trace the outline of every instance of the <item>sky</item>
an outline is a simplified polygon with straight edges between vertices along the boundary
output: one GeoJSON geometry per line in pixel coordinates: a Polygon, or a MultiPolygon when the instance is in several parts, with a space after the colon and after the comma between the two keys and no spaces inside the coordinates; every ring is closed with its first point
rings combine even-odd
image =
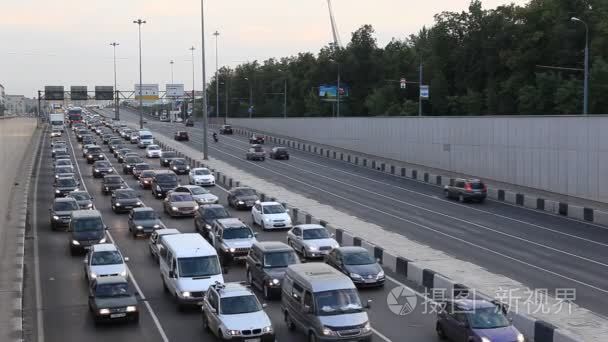
{"type": "MultiPolygon", "coordinates": [[[[0,15],[0,84],[4,85],[7,94],[19,94],[32,97],[46,85],[87,85],[91,91],[97,85],[113,85],[113,47],[109,44],[117,41],[117,89],[133,91],[134,84],[139,82],[138,27],[132,21],[140,18],[148,22],[142,26],[142,59],[143,83],[158,83],[163,91],[164,84],[171,83],[171,60],[173,60],[173,83],[184,83],[186,89],[192,89],[192,61],[190,47],[195,46],[195,89],[202,89],[201,24],[200,0],[2,0],[0,15]]],[[[295,55],[300,52],[316,52],[333,40],[326,0],[205,0],[205,35],[207,80],[215,73],[215,30],[220,33],[217,39],[219,66],[233,66],[248,61],[295,55]]],[[[462,11],[468,8],[470,0],[427,0],[423,1],[401,0],[332,0],[334,14],[343,45],[347,44],[353,31],[367,23],[374,27],[379,46],[383,46],[393,38],[403,38],[433,24],[433,16],[443,11],[462,11]]],[[[509,3],[524,4],[529,0],[482,0],[485,9],[509,3]]]]}

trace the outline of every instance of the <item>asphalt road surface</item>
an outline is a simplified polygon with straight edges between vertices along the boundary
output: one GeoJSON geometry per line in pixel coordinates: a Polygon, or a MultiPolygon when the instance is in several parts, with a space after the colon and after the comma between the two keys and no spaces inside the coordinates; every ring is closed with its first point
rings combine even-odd
{"type": "MultiPolygon", "coordinates": [[[[212,341],[216,339],[202,331],[200,311],[180,312],[171,298],[163,292],[157,264],[149,256],[146,238],[133,239],[127,231],[127,214],[114,214],[111,209],[109,196],[104,196],[100,190],[100,180],[91,177],[91,167],[83,160],[79,145],[70,132],[71,148],[82,180],[81,187],[87,189],[94,198],[96,209],[101,211],[105,223],[110,227],[109,234],[124,256],[131,258],[128,264],[133,285],[141,291],[141,314],[139,324],[95,325],[88,311],[87,300],[87,287],[83,272],[83,257],[70,257],[66,232],[51,231],[48,210],[53,200],[52,183],[53,178],[51,153],[48,142],[41,156],[34,211],[39,251],[40,273],[39,278],[42,300],[43,337],[48,341],[114,341],[212,341]]],[[[391,277],[383,288],[359,291],[362,301],[373,299],[372,309],[368,310],[374,331],[374,341],[438,341],[434,330],[435,318],[434,313],[426,313],[420,296],[415,311],[405,316],[395,315],[386,304],[389,291],[403,284],[391,277]]],[[[162,202],[153,198],[149,190],[139,189],[144,203],[159,212],[166,227],[177,228],[184,232],[195,232],[193,218],[173,219],[162,213],[162,202]]],[[[271,301],[266,309],[273,323],[279,341],[306,341],[301,333],[288,332],[280,314],[279,302],[271,301]]],[[[244,265],[231,266],[225,277],[225,281],[245,281],[244,265]]],[[[261,232],[258,227],[251,227],[259,233],[258,240],[285,240],[285,232],[261,232]]],[[[220,203],[226,204],[226,191],[217,185],[209,190],[220,197],[220,203]]],[[[121,175],[122,167],[111,154],[107,153],[107,146],[103,146],[106,155],[121,175]]],[[[250,212],[231,212],[251,226],[250,212]]],[[[122,175],[126,182],[133,188],[138,189],[138,184],[132,176],[122,175]]],[[[149,163],[155,167],[160,168],[158,159],[150,159],[149,163]]],[[[187,183],[187,176],[180,176],[182,185],[187,183]]],[[[144,152],[133,145],[133,150],[144,152]]]]}
{"type": "MultiPolygon", "coordinates": [[[[245,137],[221,135],[217,144],[210,139],[209,152],[212,157],[225,161],[252,174],[290,189],[336,209],[373,223],[456,257],[518,281],[531,288],[546,289],[553,295],[556,289],[576,289],[576,304],[605,316],[608,314],[608,227],[601,226],[488,200],[483,204],[464,204],[444,199],[440,188],[419,182],[396,177],[346,163],[291,149],[289,161],[277,161],[268,159],[264,162],[252,162],[245,160],[245,151],[250,146],[245,137]]],[[[186,127],[182,124],[159,122],[149,118],[146,127],[170,136],[177,130],[187,130],[192,138],[187,144],[195,148],[202,147],[202,130],[198,121],[194,127],[186,127]]],[[[128,110],[121,110],[121,119],[137,123],[140,116],[128,110]]],[[[105,115],[114,116],[110,110],[106,110],[105,115]]]]}

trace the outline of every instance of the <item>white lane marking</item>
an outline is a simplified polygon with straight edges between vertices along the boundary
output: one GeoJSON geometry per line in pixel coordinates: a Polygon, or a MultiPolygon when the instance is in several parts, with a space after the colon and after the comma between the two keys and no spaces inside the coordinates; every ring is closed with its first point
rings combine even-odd
{"type": "MultiPolygon", "coordinates": [[[[161,337],[164,342],[170,342],[163,328],[162,327],[158,318],[145,296],[145,295],[139,286],[136,280],[134,274],[130,270],[129,266],[125,264],[125,266],[136,289],[140,295],[157,328],[161,337]]],[[[78,171],[78,176],[84,189],[88,192],[87,188],[82,175],[72,142],[71,135],[68,131],[68,139],[76,167],[78,171]]],[[[110,232],[106,231],[108,236],[114,245],[118,246],[115,241],[110,232]]],[[[106,160],[108,160],[106,155],[106,160]]]]}
{"type": "MultiPolygon", "coordinates": [[[[468,206],[436,196],[426,194],[400,186],[391,184],[371,178],[315,162],[302,158],[293,156],[293,159],[297,159],[303,162],[311,164],[346,174],[380,184],[423,196],[437,199],[443,202],[471,210],[481,212],[535,227],[541,229],[548,230],[560,234],[582,239],[593,243],[597,243],[595,241],[578,237],[574,235],[553,230],[553,229],[529,222],[481,209],[468,206]]],[[[561,216],[548,212],[516,205],[506,202],[488,198],[487,200],[497,203],[508,205],[513,207],[551,216],[606,230],[608,230],[608,227],[584,221],[569,217],[561,216]]],[[[397,179],[403,179],[435,187],[441,188],[442,186],[408,178],[401,177],[397,179]]],[[[365,170],[373,171],[381,174],[385,176],[389,176],[398,177],[384,172],[370,168],[365,170]]],[[[320,156],[311,152],[290,148],[298,152],[314,156],[320,156]]],[[[351,166],[361,167],[361,166],[348,163],[342,160],[334,159],[329,159],[351,166]]],[[[239,143],[246,144],[248,143],[234,138],[223,136],[227,139],[233,140],[239,143]]],[[[608,246],[608,244],[598,243],[605,246],[608,246]]]]}
{"type": "Polygon", "coordinates": [[[43,140],[38,159],[38,166],[37,166],[33,192],[33,201],[34,209],[32,213],[32,224],[33,228],[32,232],[34,241],[35,242],[33,247],[34,261],[35,291],[36,300],[37,342],[44,342],[45,337],[44,333],[43,308],[41,285],[40,281],[39,248],[39,243],[37,225],[38,197],[38,185],[40,178],[40,173],[42,162],[42,157],[45,152],[46,139],[44,136],[45,132],[43,130],[41,139],[43,140]]]}
{"type": "MultiPolygon", "coordinates": [[[[349,184],[340,180],[294,166],[286,163],[281,164],[319,177],[321,177],[374,195],[380,197],[425,211],[467,224],[505,236],[514,239],[540,247],[544,248],[592,263],[602,266],[608,267],[608,264],[585,257],[556,248],[511,234],[480,224],[430,209],[405,201],[357,186],[349,184]]],[[[227,145],[242,150],[242,149],[234,145],[226,144],[227,145]]],[[[601,245],[608,247],[605,243],[601,245]]],[[[591,242],[591,240],[583,239],[584,240],[591,242]]]]}

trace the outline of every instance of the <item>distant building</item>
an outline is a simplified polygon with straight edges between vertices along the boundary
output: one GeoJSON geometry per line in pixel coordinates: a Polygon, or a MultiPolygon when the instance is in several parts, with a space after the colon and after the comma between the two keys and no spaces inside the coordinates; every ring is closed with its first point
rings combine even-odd
{"type": "Polygon", "coordinates": [[[0,85],[0,116],[3,115],[4,115],[6,103],[5,90],[4,86],[1,83],[0,85]]]}
{"type": "Polygon", "coordinates": [[[6,95],[6,113],[16,115],[21,115],[26,113],[26,99],[24,95],[6,95]]]}

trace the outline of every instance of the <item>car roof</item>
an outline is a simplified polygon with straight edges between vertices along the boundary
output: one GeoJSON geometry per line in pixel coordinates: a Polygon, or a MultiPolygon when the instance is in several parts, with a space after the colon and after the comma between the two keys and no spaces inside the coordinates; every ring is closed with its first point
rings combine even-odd
{"type": "Polygon", "coordinates": [[[344,254],[362,252],[369,253],[365,248],[358,246],[345,246],[341,247],[335,248],[340,251],[344,254]]]}
{"type": "Polygon", "coordinates": [[[97,210],[77,210],[72,212],[72,218],[82,218],[97,217],[101,218],[101,213],[97,210]]]}
{"type": "Polygon", "coordinates": [[[224,208],[224,206],[220,204],[206,204],[201,206],[203,207],[201,208],[205,209],[220,208],[224,208]]]}
{"type": "Polygon", "coordinates": [[[204,256],[217,255],[215,248],[208,243],[199,233],[186,233],[182,234],[177,234],[165,236],[162,239],[167,247],[171,249],[176,258],[185,257],[204,256]]]}
{"type": "Polygon", "coordinates": [[[107,179],[118,178],[122,179],[120,175],[113,174],[111,175],[104,175],[104,179],[107,179]]]}
{"type": "Polygon", "coordinates": [[[205,170],[210,171],[208,168],[204,167],[195,167],[197,168],[193,168],[191,171],[205,170]]]}
{"type": "Polygon", "coordinates": [[[137,207],[132,209],[132,212],[155,212],[155,210],[151,207],[137,207]]]}
{"type": "Polygon", "coordinates": [[[126,192],[131,192],[136,191],[132,188],[127,188],[123,189],[118,189],[114,190],[115,193],[126,192]]]}
{"type": "Polygon", "coordinates": [[[155,174],[176,174],[173,171],[169,170],[154,170],[155,174]]]}
{"type": "Polygon", "coordinates": [[[110,243],[99,243],[101,244],[96,244],[92,245],[91,250],[92,248],[92,252],[112,251],[118,251],[117,247],[114,244],[110,243]]]}
{"type": "Polygon", "coordinates": [[[327,229],[321,225],[317,224],[303,224],[295,226],[300,228],[303,230],[312,229],[316,229],[320,228],[323,229],[327,229]]]}
{"type": "Polygon", "coordinates": [[[56,198],[55,197],[54,202],[58,203],[56,202],[71,202],[75,201],[75,199],[71,197],[62,197],[58,198],[56,198]]]}
{"type": "Polygon", "coordinates": [[[159,229],[155,230],[156,234],[160,236],[164,235],[173,234],[181,234],[181,233],[178,229],[170,228],[162,228],[164,229],[159,229]]]}
{"type": "Polygon", "coordinates": [[[256,191],[254,189],[250,187],[246,187],[242,186],[243,187],[235,187],[230,190],[252,190],[256,191]]]}
{"type": "Polygon", "coordinates": [[[496,306],[492,303],[486,300],[480,299],[456,299],[451,301],[461,309],[466,311],[483,308],[495,308],[496,306]]]}
{"type": "Polygon", "coordinates": [[[248,287],[243,285],[240,283],[235,283],[234,282],[230,283],[216,284],[214,287],[217,291],[221,299],[222,298],[242,296],[254,295],[252,291],[248,287]]]}
{"type": "Polygon", "coordinates": [[[198,188],[202,188],[201,186],[195,185],[185,184],[187,185],[182,185],[178,187],[182,187],[188,189],[198,188]]]}
{"type": "Polygon", "coordinates": [[[124,283],[128,284],[128,282],[126,278],[121,276],[107,276],[103,277],[99,277],[95,279],[95,281],[97,285],[110,284],[119,284],[124,283]]]}
{"type": "Polygon", "coordinates": [[[227,218],[219,219],[216,221],[226,228],[237,227],[242,227],[246,224],[239,219],[238,218],[230,217],[231,218],[227,218]]]}
{"type": "Polygon", "coordinates": [[[286,271],[289,276],[303,284],[314,292],[319,292],[343,289],[356,289],[350,278],[328,265],[323,263],[303,263],[299,264],[291,264],[286,271]]]}
{"type": "Polygon", "coordinates": [[[281,205],[282,207],[282,204],[275,201],[268,201],[266,202],[260,202],[259,204],[263,206],[277,205],[281,205]]]}
{"type": "Polygon", "coordinates": [[[283,251],[293,251],[293,248],[282,242],[278,241],[258,241],[254,243],[254,245],[264,252],[283,251]]]}

